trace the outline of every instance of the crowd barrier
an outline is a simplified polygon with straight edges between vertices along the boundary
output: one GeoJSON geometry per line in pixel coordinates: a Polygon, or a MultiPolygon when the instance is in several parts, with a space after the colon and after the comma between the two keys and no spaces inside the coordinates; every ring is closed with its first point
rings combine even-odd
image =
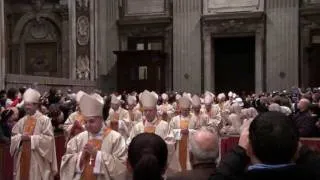
{"type": "MultiPolygon", "coordinates": [[[[9,144],[0,144],[0,179],[8,180],[12,180],[13,178],[13,159],[10,154],[9,149],[10,151],[10,147],[9,144]]],[[[237,136],[233,136],[229,137],[225,137],[221,138],[220,147],[221,157],[225,156],[232,148],[238,144],[239,137],[237,136]]],[[[58,168],[60,167],[61,159],[63,155],[65,152],[65,139],[63,134],[58,134],[55,136],[56,154],[57,154],[58,168]]],[[[316,150],[320,151],[320,138],[302,138],[301,141],[304,144],[315,150],[316,150]]],[[[57,175],[56,179],[58,180],[59,178],[57,175]]]]}

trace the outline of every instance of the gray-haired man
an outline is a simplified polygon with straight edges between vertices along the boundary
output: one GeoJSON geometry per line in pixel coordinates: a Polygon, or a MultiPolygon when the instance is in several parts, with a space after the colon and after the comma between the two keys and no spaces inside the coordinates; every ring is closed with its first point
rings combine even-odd
{"type": "Polygon", "coordinates": [[[177,173],[167,178],[169,180],[176,180],[181,179],[190,180],[188,179],[206,180],[215,172],[216,166],[216,161],[219,156],[219,139],[218,135],[215,130],[206,128],[201,128],[195,133],[190,138],[189,146],[190,150],[189,152],[191,167],[192,165],[192,170],[177,173]]]}

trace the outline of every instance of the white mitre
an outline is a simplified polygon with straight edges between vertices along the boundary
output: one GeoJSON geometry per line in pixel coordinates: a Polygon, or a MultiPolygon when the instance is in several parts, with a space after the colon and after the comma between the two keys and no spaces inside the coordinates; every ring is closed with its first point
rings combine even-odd
{"type": "Polygon", "coordinates": [[[85,93],[86,92],[84,92],[80,90],[80,91],[77,92],[76,97],[76,102],[79,103],[80,103],[80,100],[85,93]]]}
{"type": "Polygon", "coordinates": [[[153,94],[156,99],[158,100],[159,98],[158,94],[156,92],[152,91],[151,94],[153,94]]]}
{"type": "Polygon", "coordinates": [[[200,96],[194,95],[192,98],[192,107],[197,107],[201,106],[201,101],[199,97],[200,96]]]}
{"type": "Polygon", "coordinates": [[[133,96],[129,95],[127,99],[128,106],[129,105],[133,105],[137,103],[137,100],[135,96],[133,96]]]}
{"type": "Polygon", "coordinates": [[[180,94],[176,94],[175,98],[177,102],[181,97],[181,95],[180,94]]]}
{"type": "Polygon", "coordinates": [[[104,104],[104,98],[98,94],[97,93],[93,93],[91,96],[95,97],[97,100],[103,104],[104,104]]]}
{"type": "Polygon", "coordinates": [[[190,99],[186,97],[183,97],[179,99],[179,107],[182,108],[187,109],[185,108],[190,108],[191,104],[191,103],[190,99]]]}
{"type": "Polygon", "coordinates": [[[204,104],[209,105],[211,105],[213,103],[213,99],[212,95],[208,94],[206,94],[204,100],[204,104]]]}
{"type": "Polygon", "coordinates": [[[168,95],[165,93],[164,92],[161,96],[162,99],[164,100],[168,100],[168,95]]]}
{"type": "Polygon", "coordinates": [[[111,104],[120,104],[121,103],[120,99],[121,101],[121,95],[117,96],[113,95],[111,97],[111,104]]]}
{"type": "Polygon", "coordinates": [[[84,116],[89,117],[102,116],[103,108],[104,105],[100,98],[95,95],[92,95],[84,94],[80,100],[79,107],[80,105],[81,112],[84,116]]]}
{"type": "Polygon", "coordinates": [[[154,95],[153,93],[143,93],[141,102],[143,107],[146,108],[152,108],[156,107],[157,103],[157,99],[154,95]]]}
{"type": "Polygon", "coordinates": [[[40,93],[36,90],[30,88],[26,90],[23,96],[23,101],[27,103],[39,103],[40,97],[41,97],[40,93]]]}
{"type": "Polygon", "coordinates": [[[139,97],[139,101],[142,102],[142,100],[145,95],[145,94],[152,93],[147,90],[145,90],[141,93],[140,93],[139,97]]]}
{"type": "Polygon", "coordinates": [[[219,93],[217,98],[220,100],[227,97],[225,95],[224,93],[220,93],[220,95],[219,93]]]}

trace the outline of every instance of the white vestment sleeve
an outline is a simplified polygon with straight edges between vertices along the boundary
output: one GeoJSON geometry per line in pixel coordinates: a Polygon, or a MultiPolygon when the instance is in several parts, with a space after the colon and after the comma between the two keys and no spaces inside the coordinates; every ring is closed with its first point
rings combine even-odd
{"type": "Polygon", "coordinates": [[[95,164],[93,171],[94,174],[101,174],[101,169],[102,155],[101,151],[98,151],[96,155],[95,164]]]}
{"type": "Polygon", "coordinates": [[[83,167],[81,170],[80,164],[81,160],[82,152],[79,152],[77,159],[76,168],[76,173],[82,173],[83,171],[83,167]]]}
{"type": "Polygon", "coordinates": [[[175,140],[181,140],[181,129],[173,129],[173,135],[175,140]]]}

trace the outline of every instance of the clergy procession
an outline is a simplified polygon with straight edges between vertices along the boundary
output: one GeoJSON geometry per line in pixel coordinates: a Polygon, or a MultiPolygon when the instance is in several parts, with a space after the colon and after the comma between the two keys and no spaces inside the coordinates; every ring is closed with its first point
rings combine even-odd
{"type": "MultiPolygon", "coordinates": [[[[319,179],[320,157],[317,150],[302,143],[300,138],[304,137],[313,138],[320,136],[320,88],[308,89],[303,90],[298,88],[268,93],[250,94],[229,92],[216,94],[208,91],[202,94],[198,94],[171,92],[162,94],[147,90],[140,92],[104,94],[97,90],[93,92],[86,92],[82,91],[74,92],[70,90],[64,93],[53,88],[48,92],[40,93],[36,87],[30,88],[23,87],[18,90],[13,88],[6,91],[1,91],[0,98],[1,102],[0,137],[1,145],[10,144],[10,154],[13,160],[13,180],[20,180],[142,180],[209,179],[213,180],[228,179],[232,180],[253,179],[319,179]],[[240,136],[239,142],[225,155],[221,156],[221,139],[229,136],[240,136]],[[60,158],[56,151],[55,134],[64,134],[64,153],[60,158]]],[[[6,176],[0,178],[6,180],[6,176]]]]}

